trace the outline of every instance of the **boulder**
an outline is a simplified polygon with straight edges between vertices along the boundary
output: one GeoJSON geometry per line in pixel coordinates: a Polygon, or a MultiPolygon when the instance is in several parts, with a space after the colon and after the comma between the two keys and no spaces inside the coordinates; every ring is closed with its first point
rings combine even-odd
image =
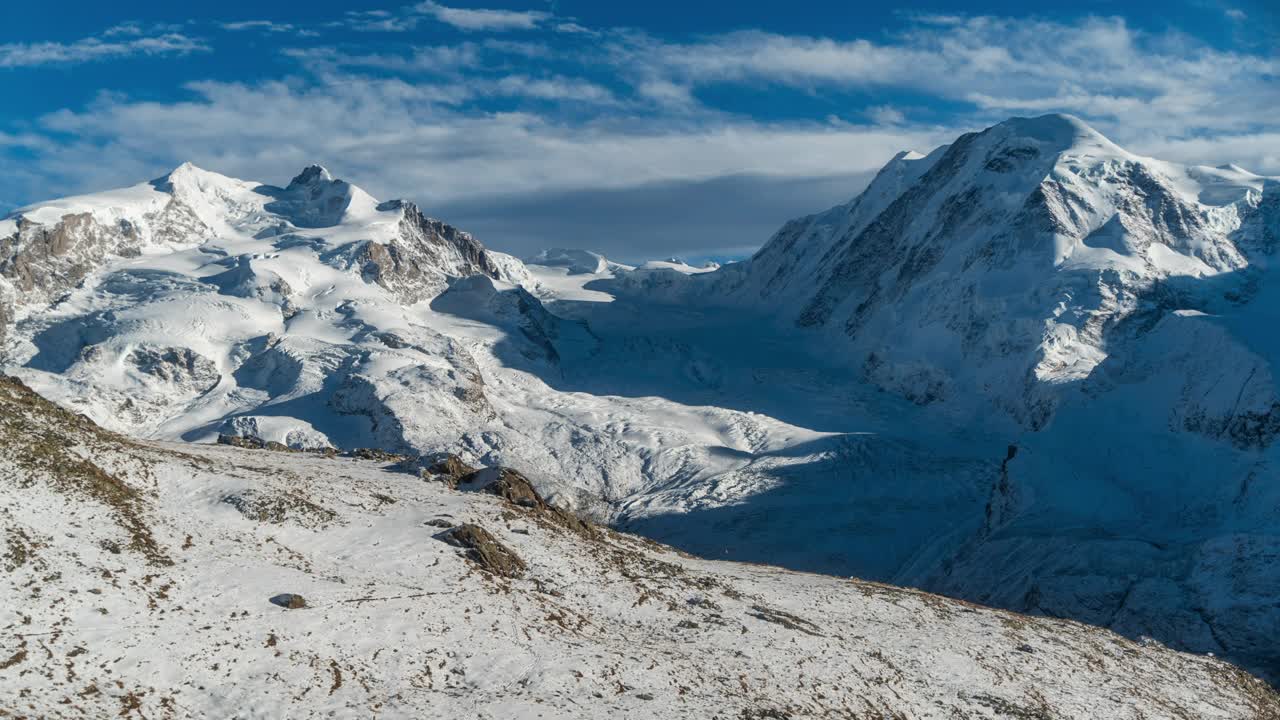
{"type": "Polygon", "coordinates": [[[305,598],[301,595],[293,593],[283,593],[270,598],[271,603],[286,609],[292,610],[305,608],[307,605],[305,598]]]}

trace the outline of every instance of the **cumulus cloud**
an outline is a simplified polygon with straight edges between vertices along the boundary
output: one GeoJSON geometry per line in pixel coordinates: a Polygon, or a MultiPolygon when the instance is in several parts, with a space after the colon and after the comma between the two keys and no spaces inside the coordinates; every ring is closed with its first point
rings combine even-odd
{"type": "Polygon", "coordinates": [[[70,43],[48,42],[0,44],[0,68],[18,68],[51,65],[67,65],[140,55],[183,55],[210,49],[202,42],[179,33],[171,32],[150,36],[139,36],[142,30],[134,25],[114,27],[101,37],[89,37],[70,43]]]}

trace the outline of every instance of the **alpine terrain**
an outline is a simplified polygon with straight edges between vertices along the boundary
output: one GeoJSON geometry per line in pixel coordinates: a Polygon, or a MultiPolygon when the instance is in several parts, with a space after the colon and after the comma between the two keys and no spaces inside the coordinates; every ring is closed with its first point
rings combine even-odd
{"type": "Polygon", "coordinates": [[[2,526],[9,540],[0,680],[12,714],[223,714],[253,706],[267,718],[293,703],[312,712],[518,716],[804,717],[1280,717],[1274,692],[1209,653],[1275,683],[1280,670],[1280,389],[1272,370],[1280,363],[1280,181],[1233,167],[1189,167],[1130,154],[1072,116],[1012,119],[925,154],[901,152],[849,203],[788,223],[748,261],[695,268],[676,259],[629,266],[580,249],[552,249],[521,262],[399,200],[382,202],[315,165],[280,187],[228,178],[190,165],[130,188],[39,203],[0,219],[0,368],[13,377],[0,387],[2,526]],[[293,592],[308,606],[285,611],[266,600],[293,592]]]}

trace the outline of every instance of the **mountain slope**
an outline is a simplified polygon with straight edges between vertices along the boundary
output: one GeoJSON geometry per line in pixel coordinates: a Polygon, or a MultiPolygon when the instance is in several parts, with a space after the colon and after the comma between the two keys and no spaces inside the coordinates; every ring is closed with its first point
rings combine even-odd
{"type": "MultiPolygon", "coordinates": [[[[721,390],[716,400],[852,435],[829,461],[773,470],[769,482],[738,482],[745,472],[724,473],[699,485],[677,484],[634,498],[624,513],[628,526],[701,553],[779,560],[805,569],[857,572],[1014,609],[1083,620],[1201,651],[1225,654],[1273,678],[1280,677],[1280,656],[1270,638],[1280,623],[1280,472],[1276,341],[1276,240],[1280,235],[1280,182],[1233,168],[1188,167],[1132,155],[1075,118],[1056,115],[1007,121],[923,156],[907,153],[894,158],[858,198],[825,212],[788,223],[751,260],[698,276],[669,273],[600,278],[584,287],[617,296],[613,304],[552,304],[596,326],[626,314],[697,318],[681,338],[721,390]],[[805,552],[779,547],[779,540],[805,528],[816,530],[805,552]],[[773,399],[782,386],[793,391],[790,404],[773,399]],[[804,392],[806,372],[824,391],[804,392]],[[725,338],[727,326],[751,339],[725,338]]],[[[663,361],[631,352],[626,363],[657,365],[663,361]]]]}
{"type": "Polygon", "coordinates": [[[694,559],[648,541],[582,525],[507,486],[506,497],[450,489],[444,478],[424,479],[367,461],[303,453],[129,441],[43,400],[16,381],[0,377],[0,429],[7,451],[0,459],[0,527],[7,541],[0,584],[0,710],[14,716],[101,717],[283,716],[472,717],[885,717],[1280,718],[1280,701],[1265,685],[1218,659],[1186,655],[1074,623],[1013,615],[878,584],[694,559]]]}
{"type": "MultiPolygon", "coordinates": [[[[1136,326],[1144,328],[1179,309],[1215,313],[1239,307],[1255,294],[1276,250],[1279,182],[1234,168],[1185,167],[1129,154],[1074,117],[1054,115],[1014,120],[963,137],[923,158],[900,154],[853,203],[787,225],[749,262],[717,281],[733,299],[770,302],[800,327],[819,329],[845,346],[849,361],[877,386],[922,404],[943,402],[971,415],[998,409],[1029,429],[1042,428],[1075,385],[1088,380],[1136,326]]],[[[1251,432],[1231,429],[1230,406],[1190,407],[1182,403],[1169,412],[1204,414],[1195,427],[1214,434],[1251,432]]],[[[1259,425],[1273,427],[1268,412],[1277,399],[1259,386],[1247,399],[1259,425]]]]}

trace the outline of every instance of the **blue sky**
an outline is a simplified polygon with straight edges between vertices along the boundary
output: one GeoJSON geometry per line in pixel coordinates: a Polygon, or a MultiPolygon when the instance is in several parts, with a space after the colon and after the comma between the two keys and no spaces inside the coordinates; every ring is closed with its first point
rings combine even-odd
{"type": "Polygon", "coordinates": [[[1259,173],[1280,174],[1280,10],[1260,1],[875,3],[800,0],[764,3],[451,0],[447,2],[167,3],[124,0],[112,3],[19,3],[6,8],[0,48],[0,211],[52,196],[124,185],[157,176],[185,160],[228,175],[281,184],[304,165],[317,161],[382,198],[405,196],[494,246],[523,255],[550,244],[594,248],[623,260],[679,254],[690,257],[742,255],[762,243],[783,220],[846,200],[898,149],[923,150],[1011,116],[1072,111],[1133,151],[1190,163],[1235,163],[1259,173]]]}

